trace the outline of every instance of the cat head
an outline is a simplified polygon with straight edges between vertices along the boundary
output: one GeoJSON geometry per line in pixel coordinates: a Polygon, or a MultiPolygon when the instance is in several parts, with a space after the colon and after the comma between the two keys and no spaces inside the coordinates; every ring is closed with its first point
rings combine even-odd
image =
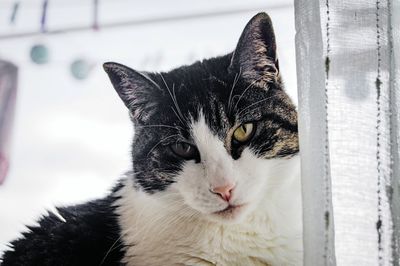
{"type": "Polygon", "coordinates": [[[296,109],[283,89],[279,71],[275,38],[271,21],[267,14],[261,13],[253,17],[246,26],[233,53],[201,61],[188,66],[183,66],[166,73],[139,72],[117,63],[105,63],[104,68],[118,94],[128,108],[135,127],[135,133],[132,150],[134,183],[137,188],[151,195],[171,194],[175,195],[194,211],[212,219],[223,221],[240,220],[258,204],[265,194],[282,182],[279,171],[279,165],[298,152],[297,119],[296,109]]]}

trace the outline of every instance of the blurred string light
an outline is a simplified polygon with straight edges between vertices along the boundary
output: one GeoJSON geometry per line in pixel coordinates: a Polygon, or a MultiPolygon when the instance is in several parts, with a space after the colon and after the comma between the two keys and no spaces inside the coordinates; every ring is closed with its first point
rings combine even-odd
{"type": "MultiPolygon", "coordinates": [[[[41,65],[48,63],[49,59],[49,51],[46,45],[39,43],[41,44],[36,44],[31,47],[30,53],[30,57],[32,61],[36,64],[41,65]]],[[[42,5],[42,9],[40,23],[40,29],[41,33],[45,33],[46,31],[46,24],[47,14],[48,4],[48,0],[43,0],[42,5]]]]}
{"type": "Polygon", "coordinates": [[[99,29],[98,18],[98,14],[99,0],[93,0],[93,24],[92,26],[93,30],[97,30],[99,29]]]}
{"type": "Polygon", "coordinates": [[[19,9],[20,3],[19,1],[16,1],[13,5],[11,14],[10,19],[10,24],[14,25],[16,21],[17,14],[19,9]]]}
{"type": "Polygon", "coordinates": [[[48,0],[44,0],[42,4],[42,8],[41,21],[40,27],[41,33],[45,33],[47,29],[46,28],[47,8],[48,10],[48,0]]]}
{"type": "MultiPolygon", "coordinates": [[[[95,30],[110,28],[145,25],[150,24],[181,21],[185,20],[198,19],[243,13],[260,11],[261,10],[281,9],[291,7],[290,3],[282,3],[273,5],[265,6],[242,8],[227,10],[202,12],[154,17],[104,24],[100,25],[98,12],[99,8],[99,0],[92,0],[93,12],[93,20],[91,25],[87,26],[81,26],[66,28],[52,30],[47,28],[47,16],[49,0],[42,0],[42,8],[40,24],[40,30],[38,31],[7,34],[0,35],[0,40],[9,39],[55,34],[95,30]]],[[[95,63],[82,58],[78,58],[71,63],[69,68],[71,74],[75,79],[82,80],[86,79],[89,75],[95,63]]],[[[38,65],[42,65],[48,63],[50,59],[50,52],[46,45],[42,41],[31,46],[30,55],[31,61],[38,65]]],[[[147,67],[149,64],[160,65],[164,59],[163,54],[159,53],[154,57],[144,57],[141,63],[143,68],[147,67]]],[[[16,1],[13,6],[9,24],[15,24],[18,11],[20,8],[20,1],[16,1]]],[[[194,58],[194,54],[189,54],[186,61],[191,62],[194,58]]],[[[79,6],[77,2],[70,1],[71,6],[79,6]]]]}
{"type": "MultiPolygon", "coordinates": [[[[58,0],[56,1],[57,5],[53,7],[58,8],[75,7],[80,7],[83,5],[87,4],[91,4],[92,0],[58,0]]],[[[39,4],[43,1],[41,0],[27,0],[23,1],[19,1],[23,3],[24,8],[32,9],[32,10],[37,8],[38,4],[41,5],[39,4]]],[[[17,0],[4,0],[0,1],[0,8],[9,7],[11,2],[11,4],[15,2],[17,0]]],[[[132,2],[132,0],[103,0],[119,4],[124,4],[132,2]]]]}
{"type": "MultiPolygon", "coordinates": [[[[86,31],[94,29],[93,25],[97,25],[98,28],[105,29],[109,29],[113,28],[138,26],[161,23],[183,21],[188,20],[210,18],[243,13],[256,12],[263,10],[285,9],[293,6],[291,3],[279,3],[274,5],[256,6],[243,8],[239,8],[227,10],[210,11],[194,12],[186,14],[181,14],[161,16],[130,20],[117,22],[113,22],[102,24],[98,21],[98,12],[94,11],[95,16],[94,17],[97,22],[90,25],[86,25],[49,30],[46,30],[46,35],[86,31]]],[[[27,32],[23,32],[0,35],[0,40],[30,37],[39,35],[43,32],[32,31],[27,32]]],[[[94,9],[99,9],[99,1],[95,1],[94,9]]]]}
{"type": "Polygon", "coordinates": [[[95,64],[90,62],[85,59],[77,59],[73,61],[70,66],[70,71],[73,77],[78,80],[82,80],[86,79],[89,75],[95,64]]]}
{"type": "Polygon", "coordinates": [[[41,44],[36,44],[32,46],[30,52],[30,57],[33,63],[34,62],[36,64],[41,65],[45,64],[49,62],[49,51],[47,47],[45,45],[41,44]]]}

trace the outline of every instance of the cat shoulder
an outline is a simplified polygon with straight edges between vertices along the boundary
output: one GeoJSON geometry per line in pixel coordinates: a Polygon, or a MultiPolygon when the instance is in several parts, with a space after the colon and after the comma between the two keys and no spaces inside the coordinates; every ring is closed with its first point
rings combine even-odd
{"type": "Polygon", "coordinates": [[[18,265],[119,265],[123,255],[120,240],[119,229],[113,205],[114,197],[108,197],[103,199],[92,201],[84,204],[60,208],[56,208],[62,218],[53,213],[50,213],[39,220],[37,226],[28,226],[29,231],[23,233],[20,238],[10,243],[11,250],[4,252],[2,266],[18,265]]]}

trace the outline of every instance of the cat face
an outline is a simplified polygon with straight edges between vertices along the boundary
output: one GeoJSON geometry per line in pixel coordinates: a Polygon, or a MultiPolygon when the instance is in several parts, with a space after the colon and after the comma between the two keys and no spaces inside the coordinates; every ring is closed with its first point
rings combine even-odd
{"type": "Polygon", "coordinates": [[[279,180],[279,169],[283,162],[298,152],[297,125],[296,109],[284,91],[281,83],[275,45],[275,39],[270,18],[264,13],[260,13],[250,20],[243,32],[234,52],[224,56],[201,61],[189,66],[184,66],[165,73],[140,73],[120,64],[106,63],[104,67],[119,95],[129,109],[135,128],[135,134],[132,151],[135,185],[140,189],[150,194],[175,194],[191,209],[212,219],[223,221],[235,221],[245,217],[276,184],[285,180],[279,180]]]}

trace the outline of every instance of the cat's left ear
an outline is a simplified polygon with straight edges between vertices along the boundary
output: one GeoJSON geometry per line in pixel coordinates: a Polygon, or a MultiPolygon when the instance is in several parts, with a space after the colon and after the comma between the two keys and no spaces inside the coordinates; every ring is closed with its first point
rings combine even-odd
{"type": "Polygon", "coordinates": [[[154,91],[159,90],[158,85],[144,73],[141,73],[121,64],[110,62],[102,64],[104,69],[108,75],[113,86],[124,103],[130,111],[132,117],[137,120],[145,120],[151,113],[154,106],[154,96],[153,98],[154,91]]]}
{"type": "Polygon", "coordinates": [[[279,73],[279,66],[276,51],[276,44],[274,31],[270,17],[265,13],[259,13],[250,20],[242,33],[236,48],[232,56],[231,63],[228,70],[238,73],[240,72],[242,77],[247,80],[247,81],[263,87],[269,82],[277,80],[279,73]]]}

